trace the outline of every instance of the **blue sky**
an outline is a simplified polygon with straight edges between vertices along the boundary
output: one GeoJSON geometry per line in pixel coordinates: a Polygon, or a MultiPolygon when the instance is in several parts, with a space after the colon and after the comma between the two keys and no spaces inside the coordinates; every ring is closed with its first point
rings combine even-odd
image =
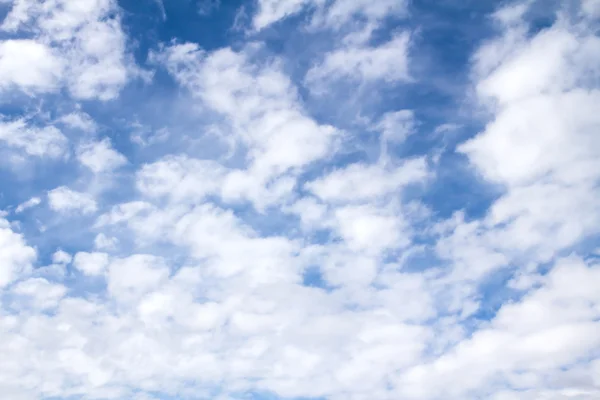
{"type": "Polygon", "coordinates": [[[598,0],[557,1],[309,0],[0,0],[0,355],[0,396],[12,399],[122,399],[145,400],[324,399],[331,400],[596,399],[600,397],[600,116],[600,4],[598,0]]]}

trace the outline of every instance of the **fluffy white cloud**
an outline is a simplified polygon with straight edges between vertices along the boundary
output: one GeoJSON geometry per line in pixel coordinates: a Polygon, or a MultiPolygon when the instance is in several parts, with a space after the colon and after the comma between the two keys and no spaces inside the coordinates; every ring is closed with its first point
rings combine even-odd
{"type": "Polygon", "coordinates": [[[32,264],[36,258],[36,250],[27,245],[22,235],[17,233],[12,230],[8,221],[4,219],[0,219],[0,287],[3,287],[17,279],[22,274],[31,268],[32,264]]]}
{"type": "Polygon", "coordinates": [[[89,115],[83,112],[77,111],[65,115],[60,118],[59,122],[69,127],[74,129],[78,129],[85,132],[95,132],[97,129],[97,125],[89,115]]]}
{"type": "Polygon", "coordinates": [[[503,36],[485,45],[475,57],[475,68],[478,73],[477,90],[484,104],[494,101],[494,117],[483,132],[459,147],[483,176],[492,182],[502,184],[506,189],[506,194],[492,206],[486,224],[499,226],[489,237],[509,250],[534,251],[543,259],[550,257],[557,251],[572,245],[586,236],[596,232],[600,218],[600,209],[597,205],[599,171],[600,143],[595,133],[600,126],[600,120],[594,106],[600,99],[600,90],[591,84],[600,76],[599,59],[600,39],[584,31],[580,32],[562,20],[529,39],[523,34],[523,23],[514,17],[511,24],[504,27],[503,36]],[[514,45],[498,60],[498,52],[490,52],[510,40],[514,45]],[[494,69],[487,68],[491,63],[495,65],[494,69]]]}
{"type": "Polygon", "coordinates": [[[175,201],[201,201],[205,196],[217,193],[224,178],[225,170],[221,165],[213,161],[196,160],[185,157],[168,157],[154,163],[143,166],[137,174],[137,187],[142,193],[151,197],[168,197],[175,201]]]}
{"type": "Polygon", "coordinates": [[[97,142],[85,143],[80,146],[77,152],[77,157],[80,163],[90,169],[92,172],[97,173],[109,172],[122,166],[127,163],[127,159],[120,153],[113,149],[109,139],[104,139],[97,142]]]}
{"type": "Polygon", "coordinates": [[[76,2],[65,0],[55,0],[41,4],[34,0],[16,0],[1,26],[3,30],[12,33],[24,32],[33,35],[35,39],[21,40],[7,40],[0,43],[0,50],[5,56],[0,56],[1,81],[16,85],[25,90],[50,91],[66,85],[74,97],[84,99],[97,98],[103,100],[115,98],[128,79],[138,73],[126,54],[125,36],[121,28],[119,13],[116,2],[111,0],[99,0],[76,2]]]}
{"type": "Polygon", "coordinates": [[[72,259],[72,256],[68,253],[62,250],[58,250],[53,254],[52,259],[53,263],[58,264],[67,264],[71,263],[72,259]]]}
{"type": "Polygon", "coordinates": [[[94,252],[96,253],[79,252],[75,254],[73,261],[73,265],[79,270],[86,275],[92,276],[96,276],[101,275],[105,272],[109,263],[109,259],[108,254],[104,253],[94,252]]]}
{"type": "Polygon", "coordinates": [[[0,141],[4,142],[9,146],[22,150],[28,155],[40,157],[58,158],[65,155],[68,150],[68,139],[54,126],[37,127],[29,124],[23,118],[10,121],[4,121],[0,122],[0,141]]]}
{"type": "MultiPolygon", "coordinates": [[[[68,65],[52,86],[11,81],[10,85],[32,94],[61,89],[61,99],[50,112],[34,98],[36,117],[61,127],[79,143],[69,167],[83,165],[95,175],[74,168],[23,180],[23,191],[0,188],[9,203],[32,191],[47,192],[49,209],[14,215],[15,221],[0,220],[0,392],[9,399],[82,398],[151,400],[163,397],[237,399],[261,393],[278,398],[324,398],[333,400],[596,399],[600,391],[600,268],[596,238],[600,224],[598,119],[593,110],[598,100],[597,38],[587,27],[593,17],[587,0],[580,9],[537,32],[526,24],[529,2],[501,8],[491,19],[499,30],[472,57],[472,96],[461,106],[483,109],[480,132],[455,147],[447,143],[438,163],[421,149],[438,136],[418,136],[454,127],[429,117],[412,97],[343,115],[346,132],[326,123],[330,116],[313,108],[312,94],[296,87],[294,59],[261,57],[270,50],[255,43],[208,51],[195,44],[170,44],[150,58],[156,68],[165,67],[185,93],[185,110],[162,107],[149,124],[161,125],[165,119],[191,118],[193,125],[171,129],[168,142],[145,141],[125,157],[94,132],[114,123],[98,117],[122,106],[127,114],[138,109],[129,103],[75,105],[65,97],[113,99],[131,72],[114,0],[62,1],[15,0],[2,28],[40,43],[68,65]],[[469,188],[476,204],[466,201],[447,217],[462,186],[430,187],[465,171],[452,168],[457,158],[479,175],[476,183],[452,177],[469,188]],[[198,149],[212,128],[232,147],[226,156],[198,149]],[[478,204],[488,184],[495,192],[490,206],[478,204]],[[99,206],[95,197],[102,190],[102,213],[90,224],[99,206]],[[130,162],[117,176],[108,173],[130,162]],[[98,125],[82,109],[97,116],[98,125]]],[[[308,11],[308,35],[331,33],[339,38],[314,81],[329,89],[339,76],[359,84],[406,79],[407,57],[402,33],[376,47],[371,40],[387,22],[406,15],[406,1],[289,1],[259,0],[253,25],[258,30],[302,10],[308,11]],[[327,73],[328,57],[338,58],[327,73]]],[[[0,141],[29,155],[64,155],[68,146],[34,145],[57,128],[29,126],[29,118],[5,122],[0,141]]],[[[36,197],[16,208],[22,210],[41,201],[36,197]]],[[[155,94],[153,83],[143,89],[155,94]]]]}
{"type": "Polygon", "coordinates": [[[80,212],[84,214],[94,213],[97,209],[97,204],[93,197],[86,193],[74,191],[64,186],[61,186],[48,192],[48,199],[50,207],[53,210],[61,213],[68,212],[80,212]]]}
{"type": "Polygon", "coordinates": [[[0,42],[0,88],[7,90],[17,87],[29,92],[49,92],[57,90],[60,86],[60,82],[63,76],[65,65],[65,61],[55,54],[54,50],[42,43],[27,39],[19,40],[6,40],[0,42]]]}
{"type": "Polygon", "coordinates": [[[166,281],[169,276],[169,269],[165,264],[163,259],[149,255],[136,255],[123,259],[118,259],[111,262],[108,268],[108,292],[113,296],[120,301],[134,300],[158,287],[162,283],[166,281]]]}
{"type": "Polygon", "coordinates": [[[428,176],[427,164],[423,158],[409,159],[398,165],[365,164],[355,163],[343,169],[335,170],[330,174],[308,183],[304,186],[321,199],[328,202],[359,202],[367,200],[377,200],[391,193],[397,194],[403,187],[413,183],[423,182],[428,176]]]}
{"type": "MultiPolygon", "coordinates": [[[[504,305],[490,325],[475,332],[471,338],[464,341],[450,352],[430,363],[412,368],[396,382],[400,396],[407,398],[462,398],[466,396],[489,396],[494,392],[495,382],[523,390],[537,391],[547,376],[553,377],[550,391],[552,398],[569,398],[566,394],[570,390],[568,375],[561,367],[579,362],[585,362],[600,343],[598,337],[600,326],[597,321],[599,311],[597,289],[599,282],[598,265],[586,265],[581,259],[561,259],[551,273],[543,279],[543,286],[533,291],[520,301],[512,304],[504,305]],[[435,380],[435,386],[426,383],[435,380]]],[[[584,393],[582,399],[592,399],[584,393]]],[[[592,388],[590,396],[598,391],[592,388]]],[[[581,376],[585,383],[585,375],[581,376]]]]}
{"type": "Polygon", "coordinates": [[[115,249],[118,243],[118,239],[114,237],[110,237],[104,234],[105,233],[99,233],[95,238],[94,242],[94,246],[96,249],[103,250],[111,250],[115,249]]]}
{"type": "Polygon", "coordinates": [[[222,194],[227,200],[249,199],[259,208],[289,193],[294,185],[293,176],[313,162],[326,157],[340,135],[339,131],[328,125],[320,125],[306,115],[299,102],[297,91],[287,76],[282,73],[276,62],[260,66],[253,65],[247,60],[251,55],[251,49],[237,53],[229,49],[219,50],[208,55],[192,43],[169,47],[163,54],[155,56],[163,62],[178,81],[187,88],[208,107],[226,118],[226,128],[235,141],[246,148],[247,169],[243,170],[232,170],[225,178],[222,194]]]}
{"type": "Polygon", "coordinates": [[[33,278],[17,283],[10,291],[15,294],[23,297],[27,307],[32,307],[35,309],[44,310],[56,307],[58,303],[67,293],[67,288],[60,284],[52,283],[43,278],[33,278]]]}

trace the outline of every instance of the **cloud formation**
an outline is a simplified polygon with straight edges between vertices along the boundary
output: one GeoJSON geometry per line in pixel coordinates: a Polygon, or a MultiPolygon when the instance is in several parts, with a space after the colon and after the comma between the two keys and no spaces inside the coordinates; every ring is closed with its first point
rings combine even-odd
{"type": "Polygon", "coordinates": [[[258,0],[236,9],[226,2],[155,2],[127,6],[112,0],[52,1],[16,0],[0,4],[6,10],[0,42],[0,397],[14,399],[326,399],[330,400],[597,399],[600,395],[600,154],[598,1],[582,0],[567,6],[526,0],[471,9],[451,3],[425,9],[415,2],[387,1],[258,0]],[[247,12],[247,22],[235,17],[247,12]]]}

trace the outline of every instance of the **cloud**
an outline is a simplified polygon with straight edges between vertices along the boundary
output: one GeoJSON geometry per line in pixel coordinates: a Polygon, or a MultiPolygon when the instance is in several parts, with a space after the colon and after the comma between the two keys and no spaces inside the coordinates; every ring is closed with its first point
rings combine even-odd
{"type": "Polygon", "coordinates": [[[357,18],[364,18],[371,22],[376,22],[391,15],[402,16],[407,12],[407,2],[400,0],[383,0],[376,2],[365,0],[348,1],[344,0],[337,0],[328,2],[323,0],[258,0],[258,9],[253,19],[254,29],[259,30],[308,8],[316,12],[311,21],[311,28],[318,28],[337,29],[357,18]]]}
{"type": "Polygon", "coordinates": [[[192,159],[185,157],[168,157],[154,163],[143,166],[137,174],[137,187],[144,194],[151,197],[161,197],[166,196],[177,202],[186,201],[198,202],[208,195],[214,194],[219,191],[225,172],[221,165],[213,161],[192,159]]]}
{"type": "Polygon", "coordinates": [[[25,297],[25,301],[29,302],[28,306],[36,309],[43,310],[55,308],[60,300],[66,295],[67,289],[63,285],[51,283],[45,279],[41,278],[32,278],[21,282],[14,286],[11,290],[14,294],[25,297]]]}
{"type": "Polygon", "coordinates": [[[90,169],[92,172],[97,173],[109,172],[126,164],[127,160],[124,156],[112,148],[109,138],[103,140],[96,142],[85,143],[80,146],[77,152],[77,157],[80,163],[90,169]]]}
{"type": "Polygon", "coordinates": [[[10,121],[4,121],[0,122],[0,140],[9,146],[23,151],[28,155],[40,157],[59,158],[67,154],[68,150],[68,139],[62,134],[60,130],[53,126],[38,127],[29,125],[23,118],[10,121]]]}
{"type": "Polygon", "coordinates": [[[0,219],[0,287],[3,287],[17,279],[23,273],[30,269],[36,258],[36,250],[27,245],[22,235],[13,231],[6,219],[0,219]]]}
{"type": "Polygon", "coordinates": [[[91,1],[81,5],[75,5],[71,1],[57,0],[41,5],[33,0],[19,0],[14,2],[11,9],[1,25],[1,29],[9,33],[23,33],[34,37],[26,40],[4,40],[0,45],[0,79],[21,88],[46,92],[67,86],[73,96],[80,99],[94,99],[108,100],[115,98],[129,78],[136,75],[136,68],[128,58],[125,47],[125,36],[121,28],[116,2],[109,0],[91,1]]]}
{"type": "Polygon", "coordinates": [[[15,213],[21,213],[28,209],[35,207],[40,204],[41,204],[41,199],[38,197],[33,197],[28,200],[18,205],[15,209],[15,213]]]}
{"type": "Polygon", "coordinates": [[[389,41],[378,46],[354,46],[338,49],[326,54],[323,62],[316,65],[309,70],[306,76],[307,83],[318,91],[324,91],[320,86],[336,80],[347,79],[351,81],[368,82],[379,80],[386,82],[409,81],[410,77],[408,66],[408,59],[410,36],[407,32],[395,36],[389,41]]]}
{"type": "Polygon", "coordinates": [[[163,54],[157,56],[180,83],[207,106],[226,120],[225,128],[234,140],[245,147],[247,165],[245,170],[233,170],[226,175],[222,196],[229,200],[248,199],[260,208],[289,193],[295,184],[293,176],[312,163],[325,157],[334,146],[336,139],[341,136],[340,132],[331,126],[319,124],[307,116],[298,100],[298,95],[295,87],[279,68],[276,60],[263,66],[252,65],[248,60],[251,54],[237,53],[229,49],[222,49],[208,55],[195,45],[190,43],[168,47],[163,54]]]}
{"type": "Polygon", "coordinates": [[[1,173],[0,202],[16,212],[0,212],[0,393],[11,399],[87,398],[152,400],[161,399],[321,398],[335,400],[596,399],[600,390],[600,266],[598,258],[599,195],[598,90],[598,43],[592,2],[586,1],[559,10],[554,19],[534,1],[509,3],[490,13],[450,2],[426,8],[405,1],[325,1],[261,0],[242,7],[253,15],[253,31],[240,36],[222,24],[236,11],[223,1],[206,36],[196,31],[199,13],[189,13],[189,26],[178,19],[177,5],[169,15],[170,43],[161,45],[155,37],[166,26],[129,6],[124,13],[115,1],[15,0],[2,24],[3,42],[16,58],[5,59],[4,92],[12,101],[0,104],[2,155],[29,161],[18,176],[1,173]],[[432,50],[446,63],[421,82],[409,74],[432,50]],[[20,65],[28,45],[50,55],[48,60],[20,65]],[[144,67],[155,71],[154,79],[124,88],[144,67]],[[466,86],[447,93],[437,82],[466,80],[466,86]],[[440,134],[459,125],[462,130],[449,144],[440,134]],[[139,134],[141,124],[149,132],[169,132],[151,139],[139,134]],[[62,66],[60,71],[45,67],[54,59],[62,66]],[[542,28],[539,13],[549,17],[542,28]]]}
{"type": "Polygon", "coordinates": [[[260,30],[282,19],[298,12],[306,6],[314,3],[317,4],[322,3],[322,1],[304,0],[260,0],[258,3],[258,10],[253,19],[253,25],[255,29],[260,30]]]}
{"type": "Polygon", "coordinates": [[[411,160],[407,160],[398,165],[368,165],[356,163],[344,168],[335,171],[314,181],[306,183],[305,187],[323,200],[329,202],[359,202],[367,200],[377,200],[391,193],[397,194],[405,185],[422,182],[428,177],[428,170],[424,158],[416,158],[411,160]]]}
{"type": "Polygon", "coordinates": [[[74,255],[73,261],[73,265],[80,271],[85,275],[94,276],[102,275],[106,271],[109,261],[108,254],[104,253],[94,252],[96,253],[79,252],[74,255]]]}
{"type": "MultiPolygon", "coordinates": [[[[598,265],[585,265],[582,260],[570,258],[558,261],[556,267],[543,281],[543,285],[529,294],[521,301],[503,306],[489,326],[478,331],[450,352],[431,363],[415,367],[398,381],[399,394],[408,398],[436,398],[443,395],[458,398],[466,394],[490,396],[494,389],[494,381],[501,377],[500,382],[523,391],[537,391],[548,373],[554,382],[548,392],[556,398],[565,398],[568,391],[568,373],[561,370],[561,366],[583,361],[598,345],[598,324],[593,321],[597,312],[594,308],[599,299],[592,288],[597,285],[598,265]],[[437,385],[426,385],[428,379],[436,379],[437,385]],[[573,291],[573,287],[581,287],[582,291],[573,291]]],[[[589,394],[594,395],[595,389],[589,394]]]]}
{"type": "Polygon", "coordinates": [[[96,236],[96,237],[94,241],[94,247],[99,250],[111,250],[115,249],[118,243],[118,239],[114,237],[109,237],[102,233],[101,233],[96,236]]]}
{"type": "Polygon", "coordinates": [[[53,254],[52,259],[53,263],[58,264],[70,264],[72,260],[72,256],[68,253],[62,250],[58,250],[53,254]]]}
{"type": "Polygon", "coordinates": [[[600,210],[593,204],[598,190],[598,143],[594,132],[600,124],[593,107],[600,93],[596,88],[588,86],[600,72],[595,61],[596,47],[600,46],[599,39],[585,32],[577,32],[560,20],[555,25],[528,39],[519,36],[521,29],[519,24],[506,27],[502,37],[485,45],[475,57],[475,70],[484,71],[481,65],[489,63],[489,49],[495,48],[508,37],[518,38],[513,50],[491,71],[479,77],[476,87],[484,104],[494,100],[493,119],[481,134],[458,147],[486,179],[504,185],[506,194],[492,206],[488,223],[496,225],[507,224],[496,233],[505,245],[522,251],[536,248],[540,257],[545,258],[595,232],[600,210]],[[577,199],[578,208],[574,209],[569,206],[572,199],[577,199]]]}
{"type": "Polygon", "coordinates": [[[61,186],[48,192],[48,200],[51,209],[60,213],[79,212],[83,214],[87,214],[94,213],[97,209],[96,201],[88,194],[80,192],[74,191],[64,186],[61,186]]]}
{"type": "Polygon", "coordinates": [[[0,42],[0,86],[5,90],[9,90],[15,87],[21,88],[28,92],[38,92],[42,93],[55,91],[59,89],[61,80],[63,76],[65,65],[64,61],[50,48],[43,44],[30,39],[24,39],[20,40],[7,40],[0,42]]]}
{"type": "Polygon", "coordinates": [[[124,259],[115,260],[109,265],[108,274],[108,293],[120,301],[124,301],[133,300],[159,286],[162,282],[166,281],[169,275],[169,269],[160,258],[148,255],[135,255],[124,259]]]}
{"type": "Polygon", "coordinates": [[[70,113],[63,116],[58,121],[69,127],[74,129],[78,129],[84,132],[95,132],[97,129],[96,123],[93,120],[88,114],[78,111],[74,112],[70,113]]]}

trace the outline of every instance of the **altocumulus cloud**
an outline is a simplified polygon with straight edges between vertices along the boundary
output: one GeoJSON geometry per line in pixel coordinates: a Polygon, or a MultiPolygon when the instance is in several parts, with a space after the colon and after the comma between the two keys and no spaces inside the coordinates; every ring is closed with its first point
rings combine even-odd
{"type": "Polygon", "coordinates": [[[600,4],[599,0],[483,2],[476,1],[340,0],[162,1],[152,0],[2,0],[0,46],[0,397],[13,400],[100,399],[169,400],[174,399],[457,400],[600,399],[600,4]]]}

